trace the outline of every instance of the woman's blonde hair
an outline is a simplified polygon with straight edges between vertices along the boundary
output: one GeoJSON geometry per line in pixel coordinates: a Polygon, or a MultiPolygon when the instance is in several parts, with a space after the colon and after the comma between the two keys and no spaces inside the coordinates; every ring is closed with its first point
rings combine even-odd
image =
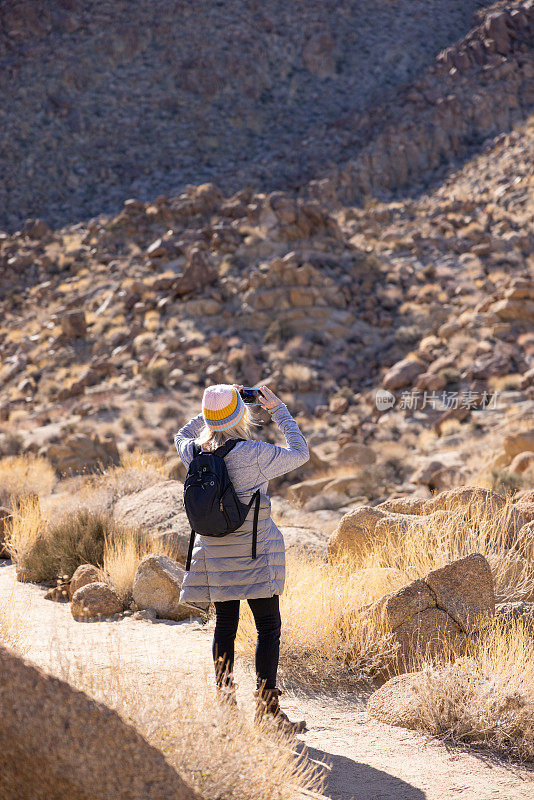
{"type": "Polygon", "coordinates": [[[261,424],[248,405],[245,405],[245,412],[237,424],[224,430],[218,431],[211,430],[206,423],[198,436],[194,441],[205,450],[211,452],[224,443],[228,438],[236,438],[249,439],[253,438],[254,428],[260,426],[261,424]]]}

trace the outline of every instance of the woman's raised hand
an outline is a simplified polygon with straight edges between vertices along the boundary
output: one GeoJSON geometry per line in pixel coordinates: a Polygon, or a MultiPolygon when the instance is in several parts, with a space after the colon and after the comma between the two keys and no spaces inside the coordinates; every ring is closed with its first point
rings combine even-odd
{"type": "Polygon", "coordinates": [[[261,394],[258,398],[258,401],[262,408],[268,411],[273,409],[282,402],[274,393],[273,391],[266,386],[261,386],[259,387],[261,394]]]}

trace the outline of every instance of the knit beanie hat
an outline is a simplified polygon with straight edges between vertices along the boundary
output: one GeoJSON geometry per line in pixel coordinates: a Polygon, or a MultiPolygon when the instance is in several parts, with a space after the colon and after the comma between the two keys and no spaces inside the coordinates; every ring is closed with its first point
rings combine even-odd
{"type": "Polygon", "coordinates": [[[232,385],[226,384],[219,384],[207,387],[204,392],[202,402],[202,411],[206,423],[211,430],[218,431],[235,426],[242,418],[245,412],[245,404],[238,391],[232,385]]]}

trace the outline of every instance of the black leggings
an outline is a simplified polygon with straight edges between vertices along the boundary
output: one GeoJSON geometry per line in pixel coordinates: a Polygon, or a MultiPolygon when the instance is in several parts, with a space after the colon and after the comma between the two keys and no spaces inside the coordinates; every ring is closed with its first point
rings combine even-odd
{"type": "MultiPolygon", "coordinates": [[[[276,682],[279,654],[279,648],[281,628],[281,619],[279,609],[279,595],[268,598],[251,599],[247,601],[253,614],[258,635],[255,653],[255,665],[258,687],[263,685],[268,689],[276,689],[276,682]]],[[[240,603],[239,599],[214,603],[216,611],[216,622],[213,643],[213,657],[217,675],[227,675],[233,671],[235,637],[238,628],[240,603]]]]}

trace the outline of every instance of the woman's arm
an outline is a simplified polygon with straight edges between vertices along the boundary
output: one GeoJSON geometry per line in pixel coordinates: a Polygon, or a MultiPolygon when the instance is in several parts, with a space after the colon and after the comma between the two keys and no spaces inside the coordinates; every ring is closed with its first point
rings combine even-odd
{"type": "Polygon", "coordinates": [[[174,442],[179,455],[183,463],[187,466],[191,460],[192,456],[192,442],[200,433],[204,424],[204,417],[202,413],[193,418],[174,435],[174,442]]]}
{"type": "Polygon", "coordinates": [[[270,413],[272,418],[280,428],[286,439],[287,448],[260,441],[257,450],[258,468],[261,474],[268,479],[276,477],[297,468],[309,460],[309,451],[306,439],[286,406],[271,392],[273,402],[278,401],[277,405],[270,407],[268,403],[261,404],[270,413]]]}

